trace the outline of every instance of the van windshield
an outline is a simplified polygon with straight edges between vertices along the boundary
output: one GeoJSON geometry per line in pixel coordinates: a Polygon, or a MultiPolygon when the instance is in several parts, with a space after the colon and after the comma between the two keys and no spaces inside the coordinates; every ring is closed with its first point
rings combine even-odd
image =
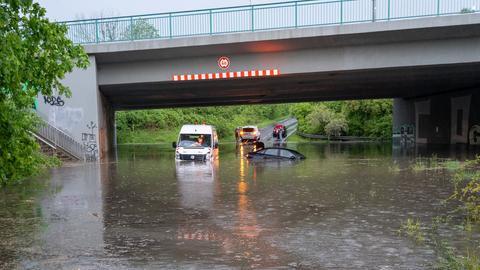
{"type": "Polygon", "coordinates": [[[209,134],[181,134],[180,137],[178,146],[181,147],[211,147],[211,135],[209,134]]]}

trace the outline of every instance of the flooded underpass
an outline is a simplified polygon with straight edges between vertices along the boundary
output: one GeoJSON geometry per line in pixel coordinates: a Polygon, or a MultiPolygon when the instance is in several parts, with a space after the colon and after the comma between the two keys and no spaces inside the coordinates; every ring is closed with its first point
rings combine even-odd
{"type": "MultiPolygon", "coordinates": [[[[116,161],[102,164],[80,164],[60,168],[23,186],[2,191],[0,205],[0,268],[9,269],[300,269],[434,269],[439,255],[432,240],[427,236],[423,244],[399,234],[399,228],[409,217],[418,220],[428,230],[435,218],[449,213],[451,219],[461,219],[454,206],[444,203],[452,192],[451,173],[445,170],[416,171],[410,169],[419,155],[458,159],[472,158],[474,153],[462,151],[429,150],[421,154],[416,150],[399,153],[389,144],[314,144],[300,143],[287,145],[308,157],[303,161],[253,161],[242,158],[250,148],[226,144],[220,146],[219,159],[213,162],[175,162],[173,150],[167,146],[119,146],[116,161]]],[[[478,248],[478,231],[441,224],[437,235],[462,250],[478,248]]]]}

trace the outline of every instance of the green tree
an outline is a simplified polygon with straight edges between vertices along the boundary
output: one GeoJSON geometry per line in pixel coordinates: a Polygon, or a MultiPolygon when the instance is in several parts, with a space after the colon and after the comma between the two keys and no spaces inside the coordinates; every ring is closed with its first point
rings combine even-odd
{"type": "Polygon", "coordinates": [[[367,136],[387,139],[392,137],[392,123],[393,105],[392,100],[379,99],[377,100],[357,100],[345,102],[343,110],[344,113],[349,126],[349,134],[355,136],[367,136]]]}
{"type": "Polygon", "coordinates": [[[46,10],[31,0],[0,0],[0,185],[14,183],[37,172],[45,165],[45,159],[38,151],[39,147],[31,135],[30,131],[35,129],[38,123],[38,119],[32,109],[35,98],[38,94],[50,96],[55,92],[61,95],[70,96],[72,92],[60,82],[65,74],[72,71],[74,67],[84,68],[88,66],[88,58],[82,47],[74,45],[70,40],[66,38],[67,29],[64,25],[52,23],[45,17],[46,10]]]}
{"type": "Polygon", "coordinates": [[[133,23],[129,25],[125,31],[124,35],[124,39],[131,40],[150,39],[154,39],[159,37],[159,35],[157,29],[145,19],[138,19],[131,22],[133,23]]]}
{"type": "Polygon", "coordinates": [[[337,137],[343,134],[348,132],[348,125],[346,119],[342,116],[331,119],[325,126],[324,129],[326,135],[329,136],[335,136],[337,137]]]}
{"type": "Polygon", "coordinates": [[[306,119],[310,126],[308,130],[309,133],[320,134],[325,134],[325,128],[326,126],[335,116],[334,112],[333,112],[323,104],[318,104],[313,110],[310,114],[307,115],[306,119]]]}
{"type": "Polygon", "coordinates": [[[310,132],[310,124],[308,123],[307,116],[311,113],[314,108],[314,106],[310,103],[296,103],[298,104],[294,104],[290,105],[290,111],[289,109],[290,114],[296,118],[298,122],[298,131],[306,133],[310,132]]]}

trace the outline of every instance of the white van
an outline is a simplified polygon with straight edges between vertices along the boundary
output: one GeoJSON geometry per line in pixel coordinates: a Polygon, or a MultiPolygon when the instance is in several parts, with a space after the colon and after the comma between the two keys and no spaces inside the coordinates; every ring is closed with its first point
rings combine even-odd
{"type": "Polygon", "coordinates": [[[175,156],[176,160],[186,160],[203,161],[210,160],[215,157],[216,150],[218,147],[218,136],[215,127],[210,125],[184,125],[180,131],[177,142],[175,142],[171,145],[176,149],[175,156]]]}

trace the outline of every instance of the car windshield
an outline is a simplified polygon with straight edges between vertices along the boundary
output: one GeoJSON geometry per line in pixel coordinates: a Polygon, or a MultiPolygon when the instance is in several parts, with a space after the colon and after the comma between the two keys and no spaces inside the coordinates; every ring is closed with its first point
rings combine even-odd
{"type": "Polygon", "coordinates": [[[181,134],[180,137],[178,145],[180,147],[211,147],[211,135],[209,134],[181,134]]]}
{"type": "Polygon", "coordinates": [[[242,131],[245,132],[254,132],[255,131],[254,128],[243,128],[242,131]]]}

